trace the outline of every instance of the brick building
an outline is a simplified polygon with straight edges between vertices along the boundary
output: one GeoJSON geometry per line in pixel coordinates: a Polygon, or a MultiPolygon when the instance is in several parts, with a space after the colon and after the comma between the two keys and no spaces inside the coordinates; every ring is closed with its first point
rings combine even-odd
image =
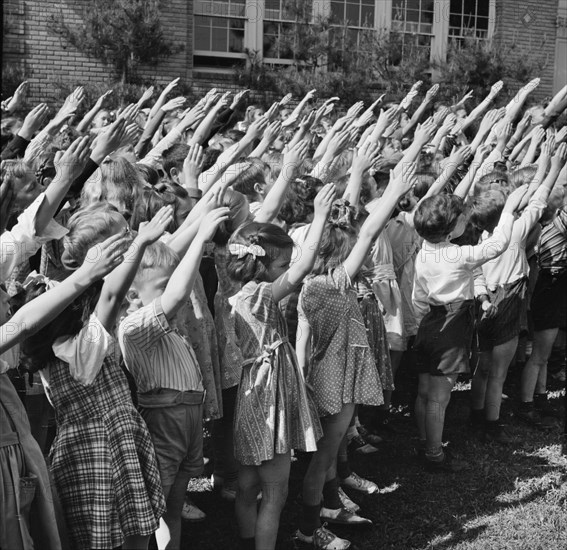
{"type": "MultiPolygon", "coordinates": [[[[428,49],[432,60],[446,57],[449,40],[475,35],[478,39],[516,43],[522,51],[530,50],[544,55],[547,61],[538,95],[547,97],[566,83],[567,31],[567,0],[313,0],[313,14],[332,14],[336,20],[346,22],[354,36],[364,27],[370,25],[378,29],[395,29],[403,34],[404,42],[411,42],[428,49]]],[[[161,82],[177,75],[197,88],[221,81],[223,87],[230,87],[232,66],[246,62],[246,50],[257,52],[267,63],[284,65],[289,62],[279,45],[278,37],[289,23],[284,0],[163,0],[161,4],[162,24],[166,34],[170,39],[184,45],[183,50],[146,71],[142,70],[142,75],[154,76],[161,82]]],[[[108,82],[110,70],[99,61],[87,58],[48,32],[47,23],[50,16],[63,17],[67,23],[79,22],[82,9],[90,0],[4,0],[4,16],[8,23],[3,34],[3,62],[19,67],[31,83],[30,100],[39,99],[39,87],[51,87],[55,93],[55,81],[94,83],[108,82]]]]}

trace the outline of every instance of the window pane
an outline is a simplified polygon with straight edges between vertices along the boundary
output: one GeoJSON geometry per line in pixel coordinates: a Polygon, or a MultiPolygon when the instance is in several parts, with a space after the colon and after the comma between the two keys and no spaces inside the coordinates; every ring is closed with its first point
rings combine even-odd
{"type": "Polygon", "coordinates": [[[360,26],[359,5],[347,3],[346,8],[346,18],[350,25],[360,26]]]}
{"type": "Polygon", "coordinates": [[[210,50],[210,29],[207,27],[203,27],[199,26],[195,27],[194,48],[200,50],[210,50]]]}
{"type": "Polygon", "coordinates": [[[361,24],[364,26],[369,26],[374,27],[374,6],[370,6],[362,5],[361,8],[361,24]]]}
{"type": "Polygon", "coordinates": [[[477,17],[477,29],[487,30],[488,29],[489,19],[488,17],[477,17]]]}
{"type": "Polygon", "coordinates": [[[229,51],[232,52],[239,52],[237,53],[243,52],[244,34],[244,30],[237,30],[231,29],[229,36],[229,51]]]}
{"type": "Polygon", "coordinates": [[[226,28],[217,28],[213,27],[212,32],[212,51],[228,52],[228,47],[227,32],[226,28]]]}
{"type": "Polygon", "coordinates": [[[462,23],[462,18],[460,14],[456,14],[452,13],[450,14],[449,25],[452,27],[456,27],[460,28],[462,23]]]}
{"type": "Polygon", "coordinates": [[[406,18],[405,16],[406,21],[411,22],[419,22],[419,11],[408,10],[406,13],[406,18]]]}
{"type": "Polygon", "coordinates": [[[489,0],[477,0],[477,14],[480,16],[484,17],[488,17],[489,15],[489,0]]]}
{"type": "Polygon", "coordinates": [[[344,3],[342,2],[338,2],[335,1],[331,2],[331,16],[338,21],[344,21],[344,3]]]}

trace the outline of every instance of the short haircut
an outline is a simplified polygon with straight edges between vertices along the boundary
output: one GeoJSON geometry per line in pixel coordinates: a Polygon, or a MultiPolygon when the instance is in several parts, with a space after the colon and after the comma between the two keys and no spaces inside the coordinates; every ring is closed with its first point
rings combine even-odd
{"type": "Polygon", "coordinates": [[[229,240],[229,244],[239,244],[247,246],[254,245],[260,245],[265,251],[267,255],[255,257],[251,254],[247,254],[240,258],[235,255],[230,255],[228,266],[228,273],[231,278],[244,284],[250,281],[267,281],[267,271],[270,265],[280,254],[282,250],[293,248],[294,243],[290,236],[280,227],[269,223],[249,222],[239,227],[229,240]]]}
{"type": "Polygon", "coordinates": [[[503,209],[506,202],[506,196],[504,192],[496,189],[492,189],[472,198],[471,220],[479,230],[492,232],[498,223],[503,209]]]}
{"type": "Polygon", "coordinates": [[[451,232],[456,226],[459,216],[466,211],[463,200],[459,197],[454,195],[441,194],[424,199],[416,210],[414,217],[414,223],[417,233],[426,240],[432,243],[437,243],[443,241],[451,232]]]}
{"type": "Polygon", "coordinates": [[[232,188],[237,191],[243,194],[250,200],[255,200],[257,193],[255,186],[257,183],[266,184],[265,175],[268,173],[270,166],[259,158],[249,158],[246,162],[247,168],[234,179],[232,183],[232,188]]]}
{"type": "Polygon", "coordinates": [[[162,165],[164,171],[169,178],[171,169],[174,168],[181,170],[184,162],[189,152],[190,148],[186,143],[177,143],[163,153],[163,161],[162,165]]]}

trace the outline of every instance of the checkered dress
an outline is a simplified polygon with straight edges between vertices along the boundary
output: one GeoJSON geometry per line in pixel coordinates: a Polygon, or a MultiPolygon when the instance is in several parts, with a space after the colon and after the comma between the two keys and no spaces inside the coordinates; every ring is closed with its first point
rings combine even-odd
{"type": "Polygon", "coordinates": [[[165,505],[155,453],[146,425],[132,404],[126,378],[110,353],[92,385],[85,386],[73,379],[67,363],[57,360],[50,365],[48,395],[56,411],[58,432],[51,451],[52,472],[63,507],[72,547],[76,549],[107,549],[121,546],[126,536],[152,534],[157,528],[159,519],[165,511],[165,505]]]}

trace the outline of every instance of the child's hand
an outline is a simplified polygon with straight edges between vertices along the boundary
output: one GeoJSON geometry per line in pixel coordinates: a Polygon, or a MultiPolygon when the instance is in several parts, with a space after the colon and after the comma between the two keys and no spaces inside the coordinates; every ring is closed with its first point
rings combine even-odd
{"type": "Polygon", "coordinates": [[[499,147],[500,145],[501,150],[503,149],[509,140],[513,132],[512,124],[509,122],[502,125],[495,129],[495,133],[497,137],[497,143],[499,147]]]}
{"type": "Polygon", "coordinates": [[[90,155],[90,139],[88,135],[75,140],[70,146],[54,163],[56,171],[57,177],[61,178],[66,181],[74,181],[81,173],[90,155]]]}
{"type": "Polygon", "coordinates": [[[166,96],[177,86],[180,80],[180,77],[177,77],[169,83],[167,85],[164,89],[161,95],[165,97],[166,96]]]}
{"type": "Polygon", "coordinates": [[[102,95],[98,98],[95,104],[95,108],[100,110],[103,106],[106,99],[109,96],[113,93],[113,90],[108,90],[102,95]]]}
{"type": "Polygon", "coordinates": [[[180,124],[184,128],[188,128],[200,121],[204,118],[206,109],[202,103],[198,103],[191,108],[186,109],[182,116],[180,124]]]}
{"type": "Polygon", "coordinates": [[[535,145],[541,143],[544,139],[546,135],[545,131],[541,125],[537,125],[533,130],[531,136],[531,142],[535,145]]]}
{"type": "Polygon", "coordinates": [[[454,152],[450,155],[449,159],[449,164],[459,166],[463,164],[471,155],[472,149],[470,145],[465,145],[454,152]]]}
{"type": "Polygon", "coordinates": [[[501,79],[492,85],[491,90],[489,93],[488,98],[489,96],[491,100],[492,99],[502,90],[503,86],[503,82],[501,79]]]}
{"type": "Polygon", "coordinates": [[[282,123],[277,120],[268,125],[265,132],[264,131],[263,139],[272,144],[278,136],[282,128],[282,123]]]}
{"type": "Polygon", "coordinates": [[[522,98],[526,97],[538,87],[541,79],[538,77],[528,83],[518,92],[518,96],[522,98]]]}
{"type": "Polygon", "coordinates": [[[183,104],[186,102],[186,98],[182,96],[181,96],[174,98],[165,103],[161,108],[164,112],[168,112],[183,108],[183,104]]]}
{"type": "Polygon", "coordinates": [[[198,178],[202,171],[204,159],[204,155],[202,146],[196,142],[189,149],[187,156],[184,161],[183,169],[186,180],[197,181],[198,178]]]}
{"type": "Polygon", "coordinates": [[[280,107],[280,103],[278,102],[274,102],[266,112],[263,116],[270,122],[276,119],[279,112],[280,107]]]}
{"type": "Polygon", "coordinates": [[[359,101],[350,107],[347,112],[346,116],[348,119],[352,119],[356,117],[361,113],[364,106],[363,102],[359,101]]]}
{"type": "Polygon", "coordinates": [[[328,145],[327,152],[328,156],[334,156],[338,154],[344,150],[348,144],[350,137],[350,132],[345,130],[334,135],[331,139],[328,145]]]}
{"type": "Polygon", "coordinates": [[[521,137],[529,127],[531,123],[531,119],[532,119],[531,115],[529,112],[525,112],[522,118],[518,124],[516,128],[516,133],[521,137]]]}
{"type": "Polygon", "coordinates": [[[204,242],[211,240],[220,224],[229,219],[230,209],[227,207],[221,207],[213,210],[208,213],[202,218],[197,235],[204,242]]]}
{"type": "Polygon", "coordinates": [[[513,213],[517,211],[522,203],[522,201],[528,189],[528,185],[526,184],[521,186],[516,189],[509,195],[503,210],[503,212],[509,213],[513,213]]]}
{"type": "Polygon", "coordinates": [[[155,87],[151,86],[145,90],[139,100],[137,104],[137,105],[140,109],[153,95],[154,91],[154,88],[155,87]]]}
{"type": "Polygon", "coordinates": [[[261,138],[264,132],[267,128],[269,123],[269,119],[265,116],[264,116],[257,119],[251,123],[246,133],[246,136],[251,139],[256,139],[261,138]]]}
{"type": "Polygon", "coordinates": [[[110,125],[109,129],[97,137],[92,150],[91,157],[94,161],[100,164],[104,158],[118,148],[124,136],[126,129],[126,121],[123,119],[119,119],[110,125]]]}
{"type": "Polygon", "coordinates": [[[430,102],[432,101],[437,94],[439,90],[439,84],[435,84],[426,92],[425,97],[425,101],[429,103],[430,102]]]}
{"type": "Polygon", "coordinates": [[[137,236],[135,240],[140,244],[150,245],[157,241],[163,234],[173,220],[173,208],[170,204],[161,208],[149,222],[142,222],[139,227],[137,236]]]}
{"type": "MultiPolygon", "coordinates": [[[[442,107],[435,112],[433,116],[433,120],[438,127],[442,125],[447,134],[454,124],[447,124],[450,113],[450,109],[447,107],[442,107]]],[[[456,122],[456,115],[451,115],[455,117],[456,122]]]]}
{"type": "Polygon", "coordinates": [[[560,130],[556,132],[555,139],[557,144],[561,143],[566,139],[567,135],[567,126],[563,126],[560,130]]]}
{"type": "Polygon", "coordinates": [[[417,168],[417,162],[405,163],[402,164],[400,171],[400,164],[397,165],[395,169],[390,172],[390,182],[386,192],[389,190],[399,196],[403,196],[414,187],[417,181],[415,176],[417,168]]]}
{"type": "Polygon", "coordinates": [[[470,91],[466,93],[463,97],[456,105],[458,107],[464,106],[465,103],[473,97],[473,92],[471,89],[470,91]]]}
{"type": "Polygon", "coordinates": [[[311,100],[315,97],[316,91],[316,89],[313,89],[308,92],[307,93],[304,98],[304,102],[305,100],[306,102],[311,100]]]}
{"type": "Polygon", "coordinates": [[[288,171],[290,170],[294,170],[304,161],[307,156],[308,148],[308,144],[305,140],[301,140],[293,146],[290,150],[285,153],[283,157],[282,170],[288,171]]]}
{"type": "Polygon", "coordinates": [[[415,142],[419,143],[422,148],[425,145],[432,139],[436,132],[437,127],[433,119],[429,118],[431,119],[426,120],[423,124],[418,126],[415,132],[414,139],[415,142]]]}
{"type": "Polygon", "coordinates": [[[250,90],[246,89],[237,93],[234,97],[231,104],[230,109],[234,111],[235,110],[239,107],[240,103],[243,102],[245,98],[249,95],[250,91],[250,90]]]}
{"type": "Polygon", "coordinates": [[[352,171],[362,174],[372,167],[380,155],[380,150],[379,144],[369,141],[367,141],[354,155],[352,163],[352,171]]]}
{"type": "Polygon", "coordinates": [[[124,233],[119,233],[94,246],[88,250],[84,261],[77,271],[84,275],[92,282],[99,280],[112,271],[124,261],[124,254],[130,242],[128,238],[124,236],[124,233]]]}
{"type": "Polygon", "coordinates": [[[473,163],[478,164],[482,164],[482,163],[491,151],[491,146],[487,144],[483,144],[478,147],[476,151],[473,159],[473,163]]]}
{"type": "Polygon", "coordinates": [[[126,124],[125,128],[124,135],[120,143],[120,147],[124,147],[128,145],[132,145],[132,146],[136,144],[140,136],[141,130],[137,123],[134,122],[126,124]]]}
{"type": "Polygon", "coordinates": [[[281,108],[288,104],[289,104],[293,97],[294,96],[290,93],[287,93],[279,102],[279,108],[281,108]]]}
{"type": "Polygon", "coordinates": [[[396,107],[391,107],[385,111],[381,110],[377,123],[377,129],[380,128],[381,130],[380,135],[396,120],[397,115],[397,111],[396,107]]]}
{"type": "Polygon", "coordinates": [[[124,119],[128,123],[134,123],[140,111],[140,107],[136,104],[130,104],[121,111],[118,117],[119,120],[124,119]]]}
{"type": "Polygon", "coordinates": [[[553,157],[551,162],[553,167],[555,167],[560,170],[564,166],[567,161],[567,143],[561,143],[557,149],[553,157]]]}
{"type": "Polygon", "coordinates": [[[487,299],[482,302],[481,307],[483,313],[481,317],[481,319],[489,319],[494,318],[498,311],[498,307],[494,304],[493,304],[487,299]]]}
{"type": "Polygon", "coordinates": [[[314,200],[314,218],[323,221],[327,220],[333,203],[336,197],[336,186],[332,183],[328,183],[321,188],[314,200]]]}
{"type": "Polygon", "coordinates": [[[49,111],[48,107],[45,103],[41,103],[32,109],[27,115],[24,120],[24,122],[18,133],[23,138],[31,140],[36,131],[38,131],[42,126],[47,118],[48,112],[49,111]]]}

